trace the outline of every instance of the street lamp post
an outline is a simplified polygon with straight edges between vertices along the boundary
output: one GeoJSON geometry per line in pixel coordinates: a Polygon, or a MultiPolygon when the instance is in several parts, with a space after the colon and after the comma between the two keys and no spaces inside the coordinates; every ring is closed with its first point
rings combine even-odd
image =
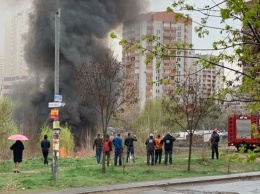
{"type": "MultiPolygon", "coordinates": [[[[55,15],[55,67],[54,86],[54,102],[59,102],[61,99],[59,93],[59,65],[60,45],[60,22],[61,10],[59,4],[59,0],[58,0],[57,5],[57,11],[55,15]]],[[[56,181],[58,176],[59,156],[59,138],[60,134],[59,117],[59,110],[57,106],[56,111],[57,113],[55,119],[54,117],[53,126],[53,157],[52,176],[52,180],[54,180],[56,181]]]]}

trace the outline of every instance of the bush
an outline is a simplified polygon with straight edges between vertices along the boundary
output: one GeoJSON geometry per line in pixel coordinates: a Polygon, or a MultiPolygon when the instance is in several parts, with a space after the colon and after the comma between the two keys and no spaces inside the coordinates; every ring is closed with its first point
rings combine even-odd
{"type": "MultiPolygon", "coordinates": [[[[74,156],[74,149],[75,145],[73,136],[68,125],[64,125],[66,126],[61,126],[59,139],[60,139],[59,145],[61,153],[59,154],[65,154],[62,156],[70,156],[68,157],[74,156]]],[[[45,134],[49,137],[49,139],[52,143],[53,133],[53,129],[47,125],[44,125],[41,129],[40,141],[43,139],[45,134]]],[[[52,144],[51,142],[51,146],[50,150],[52,150],[52,144]]]]}
{"type": "Polygon", "coordinates": [[[3,160],[10,159],[10,147],[13,142],[14,141],[8,140],[8,136],[18,133],[18,129],[16,125],[12,122],[12,104],[10,100],[6,98],[1,98],[0,101],[0,139],[1,137],[0,144],[0,160],[3,160]]]}

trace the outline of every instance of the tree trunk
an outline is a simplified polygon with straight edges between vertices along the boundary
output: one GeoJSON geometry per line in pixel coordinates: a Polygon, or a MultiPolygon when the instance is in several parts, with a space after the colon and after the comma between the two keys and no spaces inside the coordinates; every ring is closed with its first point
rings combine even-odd
{"type": "Polygon", "coordinates": [[[103,146],[102,151],[102,173],[105,173],[106,172],[105,157],[105,151],[104,153],[105,149],[105,143],[104,143],[106,139],[106,135],[107,134],[103,133],[103,144],[102,148],[103,146]]]}
{"type": "Polygon", "coordinates": [[[188,169],[186,170],[190,171],[191,159],[191,155],[192,151],[191,153],[192,145],[193,133],[190,133],[189,146],[189,150],[188,163],[188,169]]]}

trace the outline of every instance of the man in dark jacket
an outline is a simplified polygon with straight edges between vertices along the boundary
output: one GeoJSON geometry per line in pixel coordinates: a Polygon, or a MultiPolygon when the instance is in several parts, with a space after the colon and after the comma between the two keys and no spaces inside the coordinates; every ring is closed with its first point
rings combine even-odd
{"type": "Polygon", "coordinates": [[[44,165],[48,166],[48,156],[50,145],[50,141],[48,140],[48,136],[46,135],[44,135],[44,138],[41,142],[42,153],[44,158],[44,165]]]}
{"type": "Polygon", "coordinates": [[[162,140],[163,145],[164,143],[165,157],[165,165],[167,165],[168,161],[170,165],[172,164],[172,160],[173,148],[173,143],[175,140],[175,138],[169,133],[167,133],[165,137],[162,140]]]}
{"type": "Polygon", "coordinates": [[[219,130],[215,129],[214,129],[212,134],[211,136],[210,143],[211,141],[212,155],[212,159],[214,159],[214,153],[216,153],[216,157],[217,159],[219,158],[218,145],[220,138],[219,139],[219,134],[216,132],[219,130]]]}
{"type": "Polygon", "coordinates": [[[156,143],[154,137],[153,139],[153,134],[150,134],[149,138],[147,139],[145,143],[147,152],[147,163],[149,166],[150,162],[150,156],[151,158],[151,165],[154,165],[154,152],[156,143]]]}
{"type": "Polygon", "coordinates": [[[101,133],[98,133],[96,138],[94,140],[93,146],[93,150],[94,150],[96,146],[96,155],[97,163],[99,164],[101,160],[102,148],[103,144],[103,140],[100,134],[101,133]]]}
{"type": "MultiPolygon", "coordinates": [[[[128,163],[130,153],[131,155],[132,153],[133,159],[134,157],[134,147],[133,142],[138,140],[136,138],[135,136],[132,137],[130,132],[129,132],[127,137],[124,142],[124,143],[127,148],[127,152],[126,163],[128,163]]],[[[133,161],[134,163],[134,160],[133,161]]]]}

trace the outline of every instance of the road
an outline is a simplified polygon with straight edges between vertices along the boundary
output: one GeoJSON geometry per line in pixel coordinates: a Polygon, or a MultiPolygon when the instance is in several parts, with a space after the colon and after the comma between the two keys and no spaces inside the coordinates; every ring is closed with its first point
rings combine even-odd
{"type": "Polygon", "coordinates": [[[136,188],[124,190],[123,190],[104,192],[97,193],[102,194],[155,194],[255,194],[260,193],[260,178],[253,178],[251,179],[230,181],[210,183],[205,183],[186,185],[165,186],[161,187],[156,187],[136,188]]]}

